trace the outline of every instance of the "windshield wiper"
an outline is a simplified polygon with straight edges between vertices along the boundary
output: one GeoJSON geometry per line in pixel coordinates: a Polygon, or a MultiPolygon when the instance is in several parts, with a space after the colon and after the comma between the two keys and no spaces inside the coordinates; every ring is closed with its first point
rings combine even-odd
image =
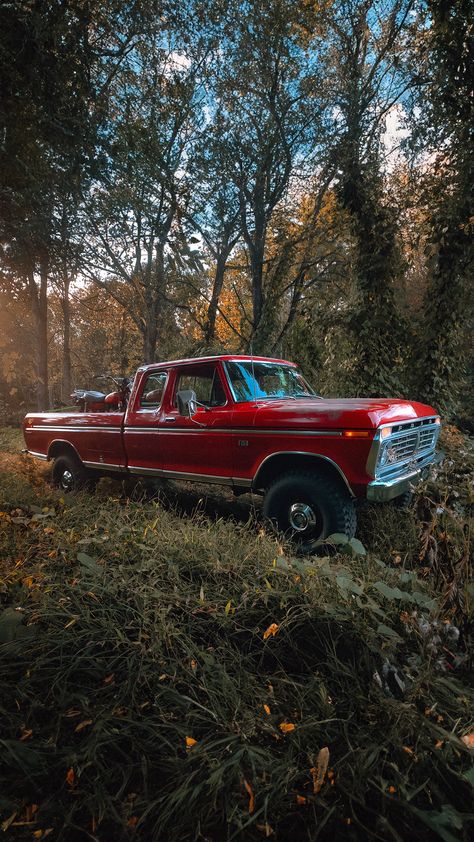
{"type": "Polygon", "coordinates": [[[308,393],[299,392],[291,394],[291,397],[296,397],[318,399],[322,399],[321,396],[314,394],[308,393]]]}

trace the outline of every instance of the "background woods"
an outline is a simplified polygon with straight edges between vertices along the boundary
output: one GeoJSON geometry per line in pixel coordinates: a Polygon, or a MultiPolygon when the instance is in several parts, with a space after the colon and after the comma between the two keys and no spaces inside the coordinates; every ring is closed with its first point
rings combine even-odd
{"type": "Polygon", "coordinates": [[[320,391],[342,394],[404,394],[429,400],[445,412],[467,416],[472,408],[473,357],[471,340],[474,207],[474,57],[471,2],[372,0],[233,2],[211,0],[114,2],[33,0],[2,4],[0,35],[1,106],[0,315],[0,415],[13,419],[32,406],[36,391],[38,408],[66,403],[72,386],[90,384],[95,374],[131,372],[139,362],[224,349],[289,356],[300,361],[320,391]]]}

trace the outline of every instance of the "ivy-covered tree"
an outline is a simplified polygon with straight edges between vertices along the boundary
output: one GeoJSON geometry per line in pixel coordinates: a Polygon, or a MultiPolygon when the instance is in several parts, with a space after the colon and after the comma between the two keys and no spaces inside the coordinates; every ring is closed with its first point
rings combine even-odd
{"type": "Polygon", "coordinates": [[[473,8],[471,0],[427,0],[421,4],[420,14],[424,15],[424,26],[417,41],[414,58],[421,70],[413,103],[413,142],[418,158],[417,162],[423,171],[425,208],[429,221],[427,253],[429,279],[423,316],[420,326],[420,359],[419,384],[425,399],[448,413],[454,412],[464,387],[469,387],[466,378],[466,362],[472,366],[472,322],[473,312],[472,280],[474,269],[474,49],[473,8]]]}
{"type": "Polygon", "coordinates": [[[413,0],[343,0],[328,11],[328,25],[331,35],[327,56],[327,73],[332,92],[335,127],[334,143],[338,162],[337,191],[342,206],[349,214],[350,218],[356,299],[347,326],[353,342],[353,384],[360,394],[383,394],[398,393],[402,390],[401,373],[405,337],[401,327],[395,292],[396,282],[402,270],[397,238],[397,222],[396,213],[385,190],[383,164],[384,150],[382,140],[386,117],[410,85],[399,71],[401,46],[413,0]]]}

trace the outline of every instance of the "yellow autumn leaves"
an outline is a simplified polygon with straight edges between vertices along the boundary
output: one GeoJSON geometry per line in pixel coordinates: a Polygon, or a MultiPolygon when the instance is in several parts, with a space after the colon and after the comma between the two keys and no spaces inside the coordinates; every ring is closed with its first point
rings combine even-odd
{"type": "Polygon", "coordinates": [[[266,640],[270,637],[272,636],[274,637],[277,633],[279,629],[279,628],[278,624],[274,623],[272,623],[266,630],[263,635],[263,639],[266,640]]]}

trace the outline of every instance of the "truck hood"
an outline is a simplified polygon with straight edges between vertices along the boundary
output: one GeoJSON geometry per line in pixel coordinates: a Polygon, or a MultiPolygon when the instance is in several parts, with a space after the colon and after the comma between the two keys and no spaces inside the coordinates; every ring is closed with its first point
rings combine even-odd
{"type": "Polygon", "coordinates": [[[437,412],[430,406],[408,400],[376,398],[328,399],[317,399],[288,399],[258,400],[254,423],[256,427],[265,428],[280,427],[298,429],[374,429],[383,424],[407,421],[429,416],[436,416],[437,412]]]}

